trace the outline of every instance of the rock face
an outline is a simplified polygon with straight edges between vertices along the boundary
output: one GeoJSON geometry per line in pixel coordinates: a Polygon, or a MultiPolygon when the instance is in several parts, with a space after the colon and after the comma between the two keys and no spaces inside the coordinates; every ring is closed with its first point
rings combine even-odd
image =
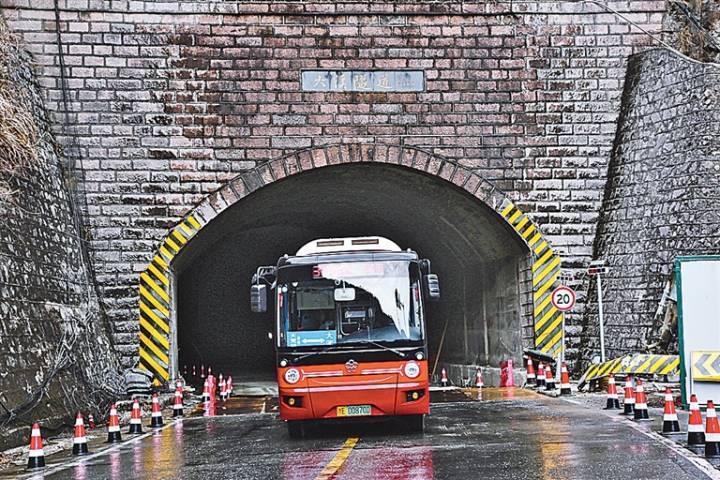
{"type": "MultiPolygon", "coordinates": [[[[630,57],[621,113],[595,245],[596,258],[606,258],[611,270],[603,281],[607,358],[633,351],[642,351],[646,343],[655,341],[661,319],[654,318],[661,296],[672,271],[675,256],[720,254],[720,115],[717,106],[720,99],[720,66],[696,62],[666,50],[653,50],[630,57]]],[[[585,317],[585,359],[598,352],[596,286],[592,285],[585,317]]]]}
{"type": "Polygon", "coordinates": [[[107,393],[120,388],[117,378],[118,365],[107,332],[107,325],[95,292],[89,267],[73,214],[73,208],[45,118],[42,98],[31,69],[29,57],[17,48],[0,17],[0,166],[0,185],[4,186],[0,199],[0,379],[0,449],[27,441],[30,423],[40,421],[43,427],[52,429],[68,423],[75,410],[92,411],[97,416],[107,393]]]}

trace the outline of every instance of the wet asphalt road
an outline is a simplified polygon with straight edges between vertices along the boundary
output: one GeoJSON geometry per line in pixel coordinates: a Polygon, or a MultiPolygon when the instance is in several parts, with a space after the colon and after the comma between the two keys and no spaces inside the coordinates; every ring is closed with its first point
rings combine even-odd
{"type": "Polygon", "coordinates": [[[368,425],[337,425],[311,429],[307,439],[289,440],[284,424],[272,413],[188,418],[138,440],[113,448],[110,452],[85,459],[78,465],[56,472],[46,472],[43,478],[56,479],[293,479],[474,479],[481,478],[504,479],[697,479],[706,477],[690,461],[653,439],[630,427],[622,416],[611,416],[557,399],[519,393],[518,397],[487,401],[434,403],[423,435],[397,432],[399,425],[390,422],[368,425]]]}

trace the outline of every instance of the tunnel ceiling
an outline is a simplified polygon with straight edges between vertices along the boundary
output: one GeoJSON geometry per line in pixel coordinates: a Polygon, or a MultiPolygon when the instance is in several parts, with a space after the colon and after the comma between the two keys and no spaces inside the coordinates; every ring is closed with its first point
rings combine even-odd
{"type": "Polygon", "coordinates": [[[207,225],[174,262],[176,273],[207,252],[212,254],[213,246],[225,237],[241,233],[255,232],[253,243],[237,246],[253,252],[252,256],[266,264],[274,264],[283,253],[293,254],[302,245],[316,238],[349,236],[382,235],[394,240],[403,248],[412,248],[422,256],[438,250],[474,261],[481,259],[490,261],[524,252],[526,248],[509,227],[496,213],[466,192],[443,180],[397,166],[357,164],[321,168],[290,177],[266,186],[244,198],[207,225]],[[264,246],[277,245],[283,248],[272,250],[264,246]],[[266,257],[259,255],[268,249],[266,257]]]}
{"type": "Polygon", "coordinates": [[[303,245],[315,238],[376,235],[384,236],[430,260],[434,271],[440,275],[443,299],[429,310],[428,332],[430,352],[437,351],[444,323],[450,321],[445,352],[458,354],[456,361],[473,361],[481,347],[476,338],[469,342],[467,332],[478,329],[477,325],[486,310],[493,312],[487,323],[497,339],[495,352],[516,353],[520,343],[520,311],[516,262],[502,259],[526,256],[527,249],[505,222],[496,213],[466,192],[446,181],[398,166],[370,164],[355,164],[320,168],[290,177],[264,187],[236,203],[202,229],[172,264],[178,279],[178,343],[181,363],[212,363],[216,365],[255,365],[255,370],[269,372],[274,368],[274,348],[266,333],[273,330],[271,313],[260,315],[249,312],[249,290],[251,276],[259,265],[274,265],[282,254],[293,254],[303,245]],[[505,338],[504,328],[512,324],[512,336],[505,338]],[[488,305],[481,304],[487,296],[488,305]]]}

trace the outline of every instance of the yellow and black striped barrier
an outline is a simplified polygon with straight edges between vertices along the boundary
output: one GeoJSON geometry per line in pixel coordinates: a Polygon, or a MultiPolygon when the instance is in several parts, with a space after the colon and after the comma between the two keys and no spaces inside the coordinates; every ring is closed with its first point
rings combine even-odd
{"type": "Polygon", "coordinates": [[[559,284],[561,261],[560,257],[551,247],[529,217],[511,202],[506,201],[500,212],[501,216],[507,221],[526,243],[530,249],[533,261],[532,266],[533,317],[535,348],[554,357],[563,349],[563,313],[559,311],[552,304],[552,292],[559,284]]]}
{"type": "Polygon", "coordinates": [[[163,241],[158,251],[145,271],[141,272],[139,286],[139,367],[152,373],[156,385],[170,380],[171,318],[172,303],[170,288],[170,280],[169,267],[172,260],[196,233],[201,228],[201,224],[191,214],[178,224],[163,241]]]}
{"type": "Polygon", "coordinates": [[[693,381],[712,382],[720,382],[720,351],[691,351],[692,377],[693,381]]]}
{"type": "Polygon", "coordinates": [[[598,364],[590,366],[581,377],[579,381],[580,388],[586,383],[611,374],[653,375],[654,374],[660,375],[677,374],[679,370],[680,359],[678,355],[663,355],[641,354],[633,354],[624,356],[598,364]]]}

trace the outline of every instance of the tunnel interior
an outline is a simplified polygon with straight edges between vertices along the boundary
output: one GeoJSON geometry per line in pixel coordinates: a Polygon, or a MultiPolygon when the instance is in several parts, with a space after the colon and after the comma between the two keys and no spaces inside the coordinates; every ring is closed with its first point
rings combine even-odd
{"type": "Polygon", "coordinates": [[[275,365],[274,341],[267,335],[274,330],[273,313],[259,314],[250,312],[249,293],[252,275],[260,265],[275,265],[282,254],[294,254],[306,242],[319,238],[378,235],[386,237],[430,260],[441,281],[442,300],[428,305],[426,320],[431,363],[439,353],[440,363],[495,365],[507,358],[519,360],[530,320],[528,272],[529,252],[513,231],[495,212],[463,190],[444,180],[398,166],[370,164],[355,164],[320,168],[283,179],[261,188],[236,203],[202,229],[173,264],[177,303],[177,367],[205,364],[248,380],[273,378],[275,365]]]}

